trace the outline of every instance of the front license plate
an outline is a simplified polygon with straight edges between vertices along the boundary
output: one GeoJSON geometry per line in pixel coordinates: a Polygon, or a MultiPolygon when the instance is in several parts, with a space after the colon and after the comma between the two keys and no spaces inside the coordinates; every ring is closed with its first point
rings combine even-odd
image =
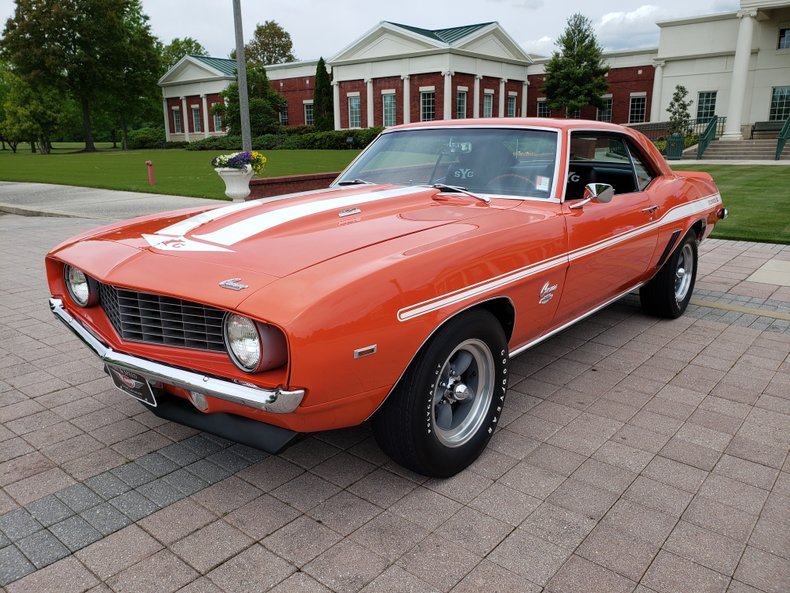
{"type": "Polygon", "coordinates": [[[116,387],[127,394],[153,407],[157,406],[156,398],[150,385],[147,379],[141,375],[133,371],[126,369],[107,365],[107,369],[116,387]]]}

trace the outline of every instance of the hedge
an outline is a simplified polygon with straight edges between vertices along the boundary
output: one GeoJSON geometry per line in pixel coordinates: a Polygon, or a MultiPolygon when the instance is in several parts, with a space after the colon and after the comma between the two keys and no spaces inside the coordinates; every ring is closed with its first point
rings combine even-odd
{"type": "MultiPolygon", "coordinates": [[[[319,132],[309,132],[305,130],[311,126],[299,126],[296,131],[267,134],[252,138],[252,147],[257,150],[296,149],[345,149],[352,148],[357,149],[366,147],[384,128],[374,128],[347,130],[338,130],[319,132]]],[[[240,136],[216,136],[188,143],[186,150],[242,150],[242,140],[240,136]]]]}

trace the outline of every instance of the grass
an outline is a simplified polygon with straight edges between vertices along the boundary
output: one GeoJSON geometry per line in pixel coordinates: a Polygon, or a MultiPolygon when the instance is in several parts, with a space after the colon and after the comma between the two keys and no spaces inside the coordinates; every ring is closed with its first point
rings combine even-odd
{"type": "Polygon", "coordinates": [[[728,219],[718,222],[712,236],[716,238],[790,244],[790,181],[790,166],[778,165],[671,165],[678,170],[706,171],[712,175],[720,191],[724,204],[729,210],[728,219]]]}
{"type": "MultiPolygon", "coordinates": [[[[210,159],[218,153],[209,151],[155,150],[122,151],[111,148],[109,143],[98,144],[100,151],[96,153],[78,153],[82,145],[77,143],[57,144],[51,156],[32,154],[22,146],[16,155],[9,150],[0,151],[0,180],[39,182],[199,197],[224,198],[224,185],[210,166],[210,159]],[[155,168],[156,185],[148,186],[146,160],[152,160],[155,168]]],[[[790,166],[750,165],[672,165],[679,170],[700,170],[712,173],[731,216],[717,224],[713,236],[719,238],[790,244],[790,166]]],[[[338,171],[344,168],[358,152],[349,150],[275,150],[265,151],[268,161],[264,177],[295,174],[338,171]]]]}
{"type": "MultiPolygon", "coordinates": [[[[28,147],[25,151],[20,147],[15,155],[10,150],[0,151],[0,181],[38,182],[131,191],[212,198],[224,198],[224,184],[210,165],[210,160],[222,151],[150,150],[122,151],[110,148],[110,143],[102,143],[97,153],[79,153],[82,144],[58,144],[50,155],[31,154],[28,147]],[[147,159],[153,162],[156,182],[153,187],[148,184],[147,159]]],[[[310,173],[340,171],[359,153],[355,150],[273,150],[264,151],[268,161],[263,177],[310,173]]]]}

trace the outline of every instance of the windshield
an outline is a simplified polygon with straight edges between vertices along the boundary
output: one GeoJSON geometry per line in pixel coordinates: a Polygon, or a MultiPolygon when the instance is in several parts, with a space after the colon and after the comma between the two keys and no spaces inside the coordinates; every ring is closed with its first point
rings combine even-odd
{"type": "Polygon", "coordinates": [[[368,183],[406,185],[428,185],[441,184],[458,187],[473,193],[525,197],[548,198],[553,187],[557,144],[557,132],[547,130],[498,128],[453,128],[406,129],[382,134],[337,180],[336,184],[368,183]]]}

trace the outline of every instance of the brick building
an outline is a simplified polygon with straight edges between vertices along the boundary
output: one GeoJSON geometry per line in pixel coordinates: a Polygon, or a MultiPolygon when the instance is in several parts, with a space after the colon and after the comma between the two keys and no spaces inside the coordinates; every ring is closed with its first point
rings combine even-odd
{"type": "MultiPolygon", "coordinates": [[[[433,30],[383,21],[326,62],[333,79],[335,129],[394,125],[408,122],[468,117],[552,116],[565,117],[565,113],[549,113],[542,90],[547,59],[528,56],[497,22],[433,30]]],[[[741,11],[659,22],[659,48],[604,53],[609,67],[609,88],[603,108],[586,107],[568,116],[625,124],[667,120],[666,110],[676,84],[686,85],[698,119],[727,115],[725,137],[738,138],[757,120],[784,121],[790,114],[790,3],[786,0],[741,0],[741,11]]],[[[220,100],[218,93],[234,79],[235,62],[225,59],[186,56],[162,77],[163,105],[168,140],[191,140],[222,132],[222,122],[210,116],[210,104],[220,100]]],[[[313,92],[317,60],[267,66],[267,73],[274,89],[285,98],[286,104],[279,118],[284,125],[313,124],[313,92]]]]}

